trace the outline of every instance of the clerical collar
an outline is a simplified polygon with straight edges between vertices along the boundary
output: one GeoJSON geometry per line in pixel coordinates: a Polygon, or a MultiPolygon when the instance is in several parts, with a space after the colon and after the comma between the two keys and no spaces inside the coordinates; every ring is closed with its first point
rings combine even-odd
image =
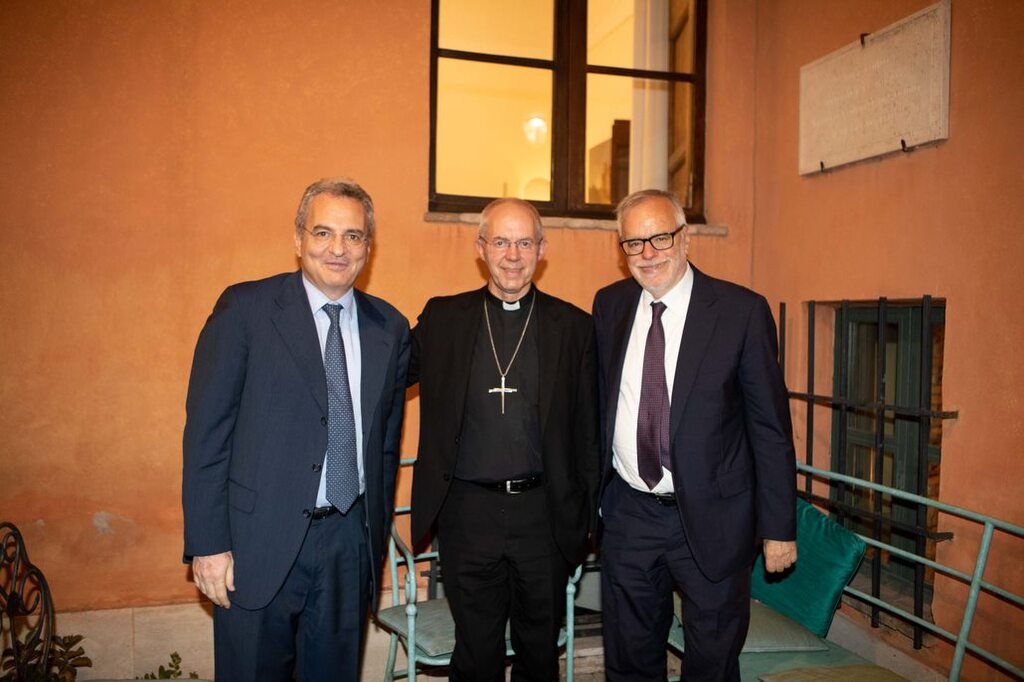
{"type": "Polygon", "coordinates": [[[490,301],[496,305],[500,304],[501,308],[505,311],[518,311],[522,309],[522,305],[525,301],[534,291],[534,287],[531,287],[529,292],[515,301],[509,302],[499,298],[492,293],[489,289],[485,289],[485,295],[490,301]]]}

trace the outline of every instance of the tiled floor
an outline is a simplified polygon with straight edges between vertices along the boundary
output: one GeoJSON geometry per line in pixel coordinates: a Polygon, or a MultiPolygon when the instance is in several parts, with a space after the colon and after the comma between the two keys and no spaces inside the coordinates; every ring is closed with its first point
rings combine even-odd
{"type": "MultiPolygon", "coordinates": [[[[127,679],[137,678],[167,664],[171,651],[176,651],[182,656],[182,669],[187,672],[195,671],[204,679],[212,679],[212,622],[208,606],[195,603],[169,606],[57,614],[56,627],[62,634],[83,634],[86,639],[82,643],[94,666],[80,670],[78,680],[127,679]]],[[[904,653],[888,645],[874,632],[840,613],[833,623],[830,638],[862,656],[916,681],[936,682],[945,678],[921,665],[918,655],[904,653]]],[[[604,679],[603,660],[599,626],[596,622],[584,622],[579,625],[575,642],[575,679],[581,682],[596,682],[604,679]]],[[[388,634],[371,624],[369,631],[361,680],[383,680],[388,644],[388,634]]],[[[669,674],[679,674],[679,659],[669,654],[669,674]]],[[[423,679],[438,681],[447,679],[443,670],[433,675],[422,675],[423,679]]],[[[405,666],[400,652],[398,666],[405,666]]]]}
{"type": "MultiPolygon", "coordinates": [[[[574,679],[578,682],[596,682],[604,680],[603,653],[600,634],[581,637],[576,640],[575,670],[574,679]]],[[[668,675],[678,675],[680,670],[680,659],[669,652],[668,657],[668,675]]],[[[563,660],[562,668],[563,678],[565,669],[563,660]]]]}
{"type": "Polygon", "coordinates": [[[56,630],[62,634],[82,634],[85,638],[81,644],[94,664],[79,671],[78,680],[115,679],[130,679],[154,672],[162,665],[168,665],[171,652],[178,652],[182,658],[182,669],[186,672],[196,671],[202,679],[212,677],[213,668],[212,621],[209,604],[192,603],[166,606],[58,613],[56,617],[56,630]]]}

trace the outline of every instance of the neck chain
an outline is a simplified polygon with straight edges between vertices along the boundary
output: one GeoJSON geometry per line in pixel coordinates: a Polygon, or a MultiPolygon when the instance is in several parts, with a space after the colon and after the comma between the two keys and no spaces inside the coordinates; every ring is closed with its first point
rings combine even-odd
{"type": "Polygon", "coordinates": [[[518,392],[516,389],[506,387],[506,376],[510,370],[519,352],[531,319],[537,295],[534,293],[525,323],[515,348],[507,365],[503,370],[496,351],[496,347],[490,322],[486,293],[483,299],[486,326],[493,355],[499,374],[501,382],[500,388],[489,389],[489,393],[499,393],[501,397],[501,413],[505,414],[505,397],[506,393],[518,392]]]}

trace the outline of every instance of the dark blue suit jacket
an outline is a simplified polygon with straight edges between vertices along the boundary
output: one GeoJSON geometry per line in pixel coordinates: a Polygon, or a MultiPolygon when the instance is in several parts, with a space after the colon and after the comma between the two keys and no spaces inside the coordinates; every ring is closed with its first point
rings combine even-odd
{"type": "MultiPolygon", "coordinates": [[[[198,339],[187,398],[183,472],[184,558],[233,551],[236,591],[228,595],[232,602],[249,609],[265,607],[282,584],[298,552],[310,521],[304,511],[314,507],[327,443],[327,385],[315,325],[300,271],[231,286],[221,296],[198,339]]],[[[367,525],[374,580],[379,575],[393,504],[409,352],[409,326],[405,317],[381,299],[356,291],[362,363],[361,398],[367,525]]]]}
{"type": "MultiPolygon", "coordinates": [[[[710,580],[720,580],[753,560],[757,537],[787,541],[795,538],[795,464],[787,392],[777,358],[776,328],[766,299],[743,287],[707,276],[694,268],[694,283],[675,373],[671,402],[670,427],[674,487],[686,535],[698,567],[710,580]]],[[[631,278],[611,285],[597,292],[593,312],[597,337],[602,418],[602,491],[612,475],[612,447],[619,388],[628,339],[642,288],[631,278]]]]}

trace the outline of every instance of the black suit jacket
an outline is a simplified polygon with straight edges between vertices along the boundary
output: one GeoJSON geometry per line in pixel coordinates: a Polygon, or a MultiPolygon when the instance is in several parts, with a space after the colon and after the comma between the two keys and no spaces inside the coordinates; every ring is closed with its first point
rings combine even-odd
{"type": "MultiPolygon", "coordinates": [[[[591,316],[568,303],[538,291],[533,323],[537,325],[540,375],[539,402],[544,486],[551,513],[552,532],[559,550],[569,563],[576,566],[586,554],[586,539],[594,509],[599,463],[596,371],[591,316]]],[[[483,317],[484,289],[429,300],[412,333],[412,355],[409,374],[410,385],[419,382],[421,419],[418,459],[415,468],[412,497],[412,535],[417,545],[427,540],[448,491],[453,476],[465,408],[473,348],[483,317]]]]}
{"type": "MultiPolygon", "coordinates": [[[[197,342],[187,400],[184,439],[183,492],[185,559],[232,550],[235,563],[235,590],[228,598],[245,608],[263,608],[278,590],[297,555],[310,521],[305,511],[314,506],[327,444],[327,385],[316,329],[300,271],[231,286],[221,295],[197,342]]],[[[374,581],[379,573],[392,510],[409,352],[408,322],[404,316],[381,299],[355,291],[361,348],[361,399],[366,511],[374,581]]]]}
{"type": "MultiPolygon", "coordinates": [[[[671,402],[670,429],[674,487],[684,528],[696,563],[708,578],[719,581],[753,559],[756,537],[788,541],[795,538],[795,463],[787,394],[777,357],[776,328],[766,299],[743,287],[707,276],[694,268],[694,282],[675,373],[671,402]]],[[[594,301],[602,407],[602,482],[606,485],[612,475],[612,446],[620,381],[630,332],[642,288],[631,278],[599,290],[594,301]]]]}

